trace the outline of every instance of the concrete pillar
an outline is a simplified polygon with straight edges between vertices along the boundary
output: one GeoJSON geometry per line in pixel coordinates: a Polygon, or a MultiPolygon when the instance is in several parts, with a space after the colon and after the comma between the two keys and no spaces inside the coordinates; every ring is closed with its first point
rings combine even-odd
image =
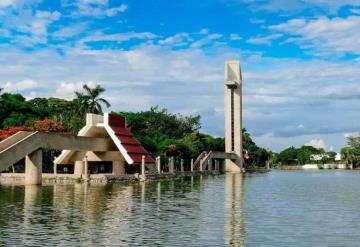
{"type": "MultiPolygon", "coordinates": [[[[24,201],[21,219],[19,217],[18,220],[22,221],[23,219],[22,230],[22,231],[27,232],[32,232],[34,228],[34,215],[36,214],[38,207],[41,207],[41,192],[42,188],[41,186],[31,185],[26,185],[24,189],[24,201]]],[[[21,241],[24,246],[34,246],[34,243],[31,238],[26,238],[28,237],[22,238],[20,236],[21,241]]]]}
{"type": "Polygon", "coordinates": [[[225,159],[225,171],[230,172],[241,172],[243,167],[242,150],[243,149],[242,142],[242,75],[240,65],[240,61],[225,61],[225,100],[224,104],[225,108],[225,153],[231,153],[236,154],[236,160],[225,159]]]}
{"type": "Polygon", "coordinates": [[[157,184],[157,204],[159,207],[159,205],[161,201],[161,183],[160,180],[157,184]]]}
{"type": "Polygon", "coordinates": [[[219,171],[219,161],[217,160],[215,160],[215,170],[218,171],[219,171]]]}
{"type": "Polygon", "coordinates": [[[212,171],[212,159],[209,159],[208,162],[208,170],[211,171],[212,171]]]}
{"type": "Polygon", "coordinates": [[[78,177],[81,177],[84,173],[84,162],[82,161],[75,161],[74,166],[74,175],[78,177]]]}
{"type": "Polygon", "coordinates": [[[55,162],[53,165],[53,174],[56,175],[57,175],[57,165],[55,162]]]}
{"type": "Polygon", "coordinates": [[[157,170],[160,175],[161,171],[161,159],[159,155],[156,159],[157,169],[157,170]]]}
{"type": "Polygon", "coordinates": [[[41,185],[42,183],[42,150],[40,149],[35,151],[29,155],[26,156],[25,161],[25,185],[41,185]]]}
{"type": "Polygon", "coordinates": [[[112,174],[116,176],[120,176],[125,174],[125,167],[124,163],[120,160],[114,160],[113,163],[113,170],[112,174]]]}
{"type": "Polygon", "coordinates": [[[184,170],[184,161],[185,160],[181,159],[181,165],[180,163],[181,167],[180,169],[183,174],[184,170]]]}
{"type": "Polygon", "coordinates": [[[141,172],[142,176],[145,176],[145,155],[143,155],[142,158],[141,168],[141,172]]]}
{"type": "Polygon", "coordinates": [[[146,183],[144,182],[140,184],[141,188],[141,202],[142,204],[145,203],[146,195],[146,183]]]}
{"type": "Polygon", "coordinates": [[[86,155],[84,158],[84,175],[85,179],[88,179],[89,177],[89,171],[88,162],[88,158],[86,155]]]}
{"type": "Polygon", "coordinates": [[[169,168],[169,172],[173,174],[174,172],[174,157],[171,157],[170,160],[169,168]]]}
{"type": "Polygon", "coordinates": [[[190,169],[192,173],[194,169],[194,161],[195,160],[191,159],[191,166],[190,169]]]}
{"type": "Polygon", "coordinates": [[[268,160],[266,163],[266,169],[269,170],[270,169],[270,165],[268,160]]]}

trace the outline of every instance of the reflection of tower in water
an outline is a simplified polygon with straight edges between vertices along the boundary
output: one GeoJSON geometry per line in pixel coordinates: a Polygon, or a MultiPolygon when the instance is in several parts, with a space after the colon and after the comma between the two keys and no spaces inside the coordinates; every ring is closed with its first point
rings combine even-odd
{"type": "Polygon", "coordinates": [[[245,231],[244,216],[243,207],[244,185],[244,179],[243,174],[239,173],[227,173],[225,178],[226,182],[225,195],[225,238],[226,244],[233,246],[244,246],[245,231]]]}

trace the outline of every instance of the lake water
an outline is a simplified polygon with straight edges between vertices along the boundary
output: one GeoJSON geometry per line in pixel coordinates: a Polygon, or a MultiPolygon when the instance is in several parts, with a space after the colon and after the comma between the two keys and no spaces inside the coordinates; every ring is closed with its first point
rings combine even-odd
{"type": "Polygon", "coordinates": [[[355,171],[322,171],[274,171],[270,173],[232,174],[213,176],[190,177],[175,181],[166,181],[127,185],[114,184],[102,185],[86,185],[82,184],[41,186],[0,186],[0,246],[139,246],[360,246],[360,173],[355,171]]]}

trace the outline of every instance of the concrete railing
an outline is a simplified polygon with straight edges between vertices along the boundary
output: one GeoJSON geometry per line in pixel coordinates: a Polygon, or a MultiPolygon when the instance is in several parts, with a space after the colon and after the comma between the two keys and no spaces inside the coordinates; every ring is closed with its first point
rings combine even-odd
{"type": "Polygon", "coordinates": [[[47,148],[63,150],[71,150],[84,151],[89,150],[102,152],[107,151],[116,151],[117,149],[110,138],[99,138],[75,136],[68,136],[57,133],[29,132],[22,131],[0,142],[0,172],[6,169],[28,155],[41,148],[47,148]]]}

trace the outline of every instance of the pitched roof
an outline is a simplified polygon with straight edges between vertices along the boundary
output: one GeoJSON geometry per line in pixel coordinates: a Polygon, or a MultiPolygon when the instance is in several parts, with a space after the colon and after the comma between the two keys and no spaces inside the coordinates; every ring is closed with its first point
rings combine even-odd
{"type": "Polygon", "coordinates": [[[124,117],[116,115],[110,114],[105,114],[104,125],[105,128],[112,139],[122,153],[125,158],[129,164],[138,164],[142,162],[142,156],[145,156],[145,163],[155,163],[155,161],[149,153],[145,149],[141,144],[134,136],[126,127],[126,122],[124,117]]]}
{"type": "MultiPolygon", "coordinates": [[[[142,156],[145,156],[145,164],[151,164],[156,163],[152,156],[148,153],[142,145],[126,127],[126,123],[125,118],[120,116],[106,113],[105,112],[104,116],[92,114],[87,114],[87,119],[86,126],[79,131],[78,136],[85,136],[94,137],[100,135],[109,135],[112,140],[113,141],[128,164],[141,164],[142,160],[142,156]]],[[[60,156],[56,158],[55,163],[60,164],[67,161],[77,150],[64,150],[60,156]]]]}

